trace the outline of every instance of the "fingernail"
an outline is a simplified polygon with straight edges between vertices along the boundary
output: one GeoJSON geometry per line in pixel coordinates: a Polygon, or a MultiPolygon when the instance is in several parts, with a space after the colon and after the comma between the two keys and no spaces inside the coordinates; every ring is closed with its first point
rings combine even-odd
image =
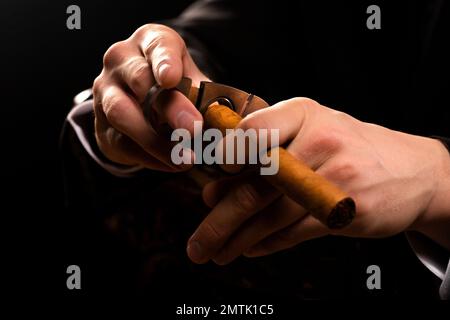
{"type": "Polygon", "coordinates": [[[202,247],[198,241],[192,241],[188,244],[187,249],[187,253],[189,257],[192,261],[197,263],[201,263],[204,257],[203,256],[203,252],[204,254],[202,247]]]}
{"type": "Polygon", "coordinates": [[[170,66],[170,65],[165,63],[160,66],[159,65],[158,72],[158,76],[160,83],[162,80],[169,70],[170,66]]]}
{"type": "Polygon", "coordinates": [[[190,113],[183,110],[178,113],[175,120],[175,125],[176,123],[177,128],[182,128],[186,129],[190,131],[193,130],[195,117],[190,113]]]}

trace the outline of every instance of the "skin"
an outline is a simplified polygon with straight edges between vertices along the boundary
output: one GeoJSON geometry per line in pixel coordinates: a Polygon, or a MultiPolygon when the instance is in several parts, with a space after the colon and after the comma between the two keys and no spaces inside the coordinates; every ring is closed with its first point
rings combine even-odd
{"type": "MultiPolygon", "coordinates": [[[[171,161],[170,156],[172,145],[168,140],[158,136],[144,117],[140,105],[144,100],[149,89],[156,83],[165,88],[174,87],[180,80],[183,75],[193,79],[194,85],[198,85],[201,80],[209,80],[197,68],[187,50],[183,40],[176,32],[169,28],[161,25],[144,25],[126,40],[114,44],[105,52],[102,72],[95,80],[93,85],[95,120],[95,131],[97,142],[101,151],[111,160],[121,164],[134,165],[139,164],[150,169],[172,172],[188,170],[192,165],[175,166],[171,161]]],[[[193,121],[202,121],[202,117],[191,102],[179,92],[173,91],[168,94],[165,99],[164,107],[159,109],[159,117],[173,128],[183,128],[189,130],[193,134],[193,121]]]]}
{"type": "MultiPolygon", "coordinates": [[[[308,98],[294,98],[251,113],[238,126],[243,129],[280,129],[280,143],[288,145],[287,150],[347,192],[356,200],[357,214],[351,225],[339,230],[330,230],[310,215],[298,204],[280,193],[257,174],[246,173],[210,183],[203,190],[204,202],[211,207],[211,212],[201,223],[188,241],[187,254],[194,263],[203,263],[212,260],[218,264],[227,264],[239,256],[256,257],[271,254],[308,240],[331,234],[356,237],[385,237],[409,230],[419,231],[449,250],[450,248],[450,156],[442,143],[433,139],[407,134],[357,120],[349,115],[326,107],[308,98]]],[[[174,87],[183,75],[192,78],[195,85],[207,78],[197,67],[190,56],[181,37],[173,30],[165,26],[150,24],[140,28],[129,38],[110,47],[104,56],[104,68],[94,83],[94,100],[96,137],[100,149],[110,160],[127,165],[142,165],[150,169],[172,172],[188,170],[192,165],[175,165],[170,161],[171,142],[158,135],[144,117],[139,105],[152,85],[157,83],[166,88],[174,87]]],[[[173,128],[184,128],[193,133],[193,122],[202,120],[201,115],[187,98],[175,91],[170,91],[158,108],[158,117],[173,128]]]]}

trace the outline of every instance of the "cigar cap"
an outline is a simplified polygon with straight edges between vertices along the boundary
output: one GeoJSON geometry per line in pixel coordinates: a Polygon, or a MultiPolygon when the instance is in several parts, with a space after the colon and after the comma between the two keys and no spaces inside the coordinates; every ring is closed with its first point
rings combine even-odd
{"type": "Polygon", "coordinates": [[[326,222],[327,226],[331,229],[339,229],[345,227],[351,223],[356,213],[356,205],[353,199],[349,197],[347,197],[338,202],[329,215],[326,222]]]}

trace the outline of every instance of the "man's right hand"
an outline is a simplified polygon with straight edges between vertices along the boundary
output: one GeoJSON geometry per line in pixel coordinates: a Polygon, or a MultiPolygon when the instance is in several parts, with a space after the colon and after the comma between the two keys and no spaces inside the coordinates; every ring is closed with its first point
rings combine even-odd
{"type": "MultiPolygon", "coordinates": [[[[199,82],[208,79],[196,66],[186,48],[184,41],[177,32],[166,26],[154,24],[149,24],[141,27],[126,40],[113,44],[104,55],[103,69],[100,75],[95,79],[93,87],[94,96],[95,128],[96,139],[100,149],[106,157],[115,162],[127,165],[141,165],[150,169],[174,172],[190,169],[191,165],[183,164],[178,166],[172,163],[170,156],[172,144],[167,138],[159,136],[144,117],[141,106],[149,89],[156,83],[165,88],[171,88],[177,85],[183,76],[191,78],[194,85],[198,86],[199,82]]],[[[159,107],[158,114],[163,122],[168,123],[173,129],[182,128],[189,130],[193,135],[194,121],[202,121],[202,116],[191,102],[184,95],[174,90],[169,92],[163,103],[159,107]]],[[[193,159],[193,153],[182,156],[193,159]]]]}

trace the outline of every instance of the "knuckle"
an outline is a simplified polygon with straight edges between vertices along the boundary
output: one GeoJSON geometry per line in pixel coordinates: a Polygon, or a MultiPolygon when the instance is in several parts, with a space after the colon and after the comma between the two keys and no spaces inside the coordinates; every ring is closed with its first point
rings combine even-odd
{"type": "Polygon", "coordinates": [[[299,111],[301,115],[302,113],[302,117],[306,115],[307,114],[311,114],[319,110],[320,110],[321,105],[313,99],[305,97],[295,97],[284,101],[279,105],[282,107],[290,109],[297,111],[296,115],[299,111]]]}
{"type": "Polygon", "coordinates": [[[133,67],[133,69],[130,74],[129,83],[130,86],[133,91],[139,96],[140,96],[144,95],[147,90],[149,89],[150,85],[150,73],[149,69],[148,64],[144,63],[139,63],[133,67]]]}
{"type": "Polygon", "coordinates": [[[159,33],[162,39],[166,39],[169,38],[178,41],[184,42],[182,38],[177,31],[168,26],[160,24],[149,24],[149,27],[153,30],[159,33]]]}
{"type": "Polygon", "coordinates": [[[221,242],[224,237],[224,234],[214,225],[209,221],[204,221],[201,234],[203,235],[211,247],[215,247],[217,243],[221,242]]]}
{"type": "Polygon", "coordinates": [[[123,118],[126,111],[126,108],[124,104],[120,99],[113,96],[108,96],[110,97],[105,97],[103,100],[103,107],[106,117],[111,124],[115,124],[120,122],[123,118]]]}
{"type": "Polygon", "coordinates": [[[249,130],[250,129],[266,129],[270,128],[265,118],[254,113],[247,116],[240,122],[239,127],[245,131],[249,130]]]}
{"type": "Polygon", "coordinates": [[[160,46],[161,41],[164,39],[164,35],[160,33],[158,33],[152,37],[148,42],[145,47],[144,52],[145,56],[150,57],[157,47],[160,46]]]}
{"type": "Polygon", "coordinates": [[[257,192],[253,186],[249,184],[243,184],[235,190],[235,198],[234,205],[236,210],[241,214],[249,214],[253,212],[257,208],[259,201],[259,197],[257,192]]]}
{"type": "Polygon", "coordinates": [[[145,47],[144,54],[149,57],[155,52],[157,48],[161,47],[165,42],[168,37],[168,34],[163,32],[157,31],[156,32],[148,41],[145,47]]]}
{"type": "Polygon", "coordinates": [[[121,57],[123,49],[127,45],[126,41],[119,41],[110,46],[103,56],[103,64],[105,68],[113,68],[117,61],[121,57]]]}
{"type": "Polygon", "coordinates": [[[134,65],[133,68],[131,75],[131,77],[133,80],[141,82],[142,81],[146,80],[148,77],[149,72],[148,65],[145,63],[139,62],[134,65]]]}
{"type": "Polygon", "coordinates": [[[146,33],[150,31],[148,30],[155,31],[159,31],[168,30],[173,31],[173,29],[165,25],[157,23],[147,23],[149,24],[144,24],[144,25],[137,29],[135,33],[146,33]]]}
{"type": "Polygon", "coordinates": [[[178,35],[178,34],[175,30],[168,26],[161,24],[155,23],[151,23],[153,24],[149,24],[149,27],[153,30],[157,31],[161,33],[164,33],[172,35],[178,35]]]}
{"type": "Polygon", "coordinates": [[[159,35],[160,33],[173,34],[178,34],[175,30],[165,25],[160,24],[156,23],[149,23],[143,25],[136,30],[130,37],[130,39],[135,38],[139,41],[139,40],[152,39],[155,35],[159,35]]]}
{"type": "Polygon", "coordinates": [[[355,118],[354,118],[348,114],[344,112],[337,110],[335,110],[331,109],[331,113],[335,118],[338,121],[344,121],[355,120],[355,118]]]}
{"type": "Polygon", "coordinates": [[[339,160],[334,162],[334,164],[323,174],[332,181],[340,182],[349,181],[353,180],[357,178],[359,174],[358,170],[354,162],[349,159],[345,159],[343,160],[339,160]]]}
{"type": "Polygon", "coordinates": [[[311,144],[316,150],[324,150],[329,152],[333,152],[339,150],[343,145],[343,140],[341,132],[337,129],[330,126],[321,126],[319,130],[318,130],[312,135],[311,144]]]}
{"type": "Polygon", "coordinates": [[[318,102],[310,98],[304,97],[296,97],[289,100],[287,101],[291,102],[296,105],[300,105],[308,107],[318,105],[318,102]]]}
{"type": "Polygon", "coordinates": [[[141,26],[134,31],[130,37],[131,38],[141,39],[143,37],[153,28],[154,24],[150,23],[149,23],[141,26]]]}
{"type": "Polygon", "coordinates": [[[92,89],[93,87],[93,92],[94,96],[98,96],[100,92],[100,90],[104,81],[103,78],[103,74],[99,74],[101,75],[97,76],[93,82],[93,84],[92,89]]]}
{"type": "Polygon", "coordinates": [[[172,48],[176,48],[180,47],[185,48],[185,43],[182,37],[174,30],[166,26],[162,25],[156,25],[151,25],[150,29],[154,34],[150,37],[147,38],[147,42],[144,48],[144,53],[147,57],[151,56],[156,49],[160,47],[164,47],[166,51],[172,48]]]}
{"type": "Polygon", "coordinates": [[[378,209],[383,207],[391,201],[391,196],[387,195],[381,199],[375,197],[370,193],[363,191],[357,192],[349,192],[354,200],[356,205],[357,213],[361,219],[363,217],[369,213],[374,213],[378,209]]]}
{"type": "Polygon", "coordinates": [[[93,106],[95,113],[96,117],[101,112],[103,108],[102,97],[102,93],[104,80],[102,74],[101,74],[94,80],[92,89],[93,97],[93,106]]]}

